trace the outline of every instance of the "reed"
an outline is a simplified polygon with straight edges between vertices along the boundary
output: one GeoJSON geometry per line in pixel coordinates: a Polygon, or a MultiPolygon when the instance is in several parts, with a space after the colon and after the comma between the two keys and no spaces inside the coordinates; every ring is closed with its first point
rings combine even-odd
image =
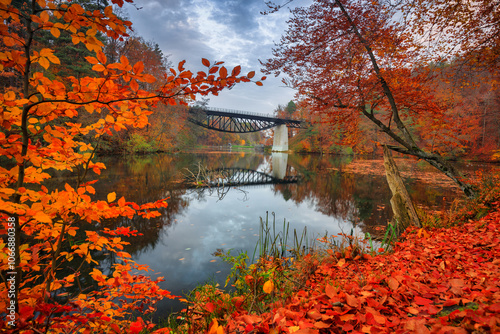
{"type": "Polygon", "coordinates": [[[275,213],[271,212],[272,218],[272,223],[269,219],[269,212],[266,211],[265,221],[261,216],[260,219],[260,225],[259,238],[256,244],[253,255],[252,262],[254,262],[260,258],[264,257],[282,258],[286,258],[290,257],[299,258],[305,255],[310,251],[309,242],[307,235],[307,227],[304,227],[301,233],[298,233],[296,229],[292,229],[294,234],[290,235],[290,223],[285,220],[284,218],[281,231],[277,230],[275,213]]]}
{"type": "MultiPolygon", "coordinates": [[[[397,228],[397,221],[396,224],[393,224],[389,223],[386,230],[385,234],[381,242],[380,241],[380,246],[378,249],[380,252],[378,253],[384,253],[389,251],[398,237],[397,228]]],[[[368,231],[367,233],[366,231],[365,238],[369,242],[370,250],[373,256],[376,253],[374,249],[373,240],[371,235],[368,231]]]]}

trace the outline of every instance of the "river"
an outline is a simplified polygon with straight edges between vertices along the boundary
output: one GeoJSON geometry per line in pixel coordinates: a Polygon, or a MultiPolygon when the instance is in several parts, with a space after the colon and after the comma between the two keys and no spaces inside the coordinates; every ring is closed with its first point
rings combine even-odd
{"type": "MultiPolygon", "coordinates": [[[[127,157],[123,156],[103,159],[107,167],[99,178],[97,197],[104,199],[107,194],[114,191],[118,197],[124,196],[127,201],[142,203],[168,197],[168,206],[161,217],[149,220],[138,218],[107,222],[106,225],[131,225],[144,235],[134,238],[126,249],[137,263],[149,265],[155,272],[148,274],[166,278],[161,287],[181,296],[202,282],[215,281],[222,285],[231,267],[213,254],[217,249],[243,251],[253,254],[258,237],[261,217],[275,218],[280,231],[284,221],[301,234],[306,226],[309,240],[327,234],[348,233],[352,230],[359,234],[369,233],[379,235],[392,216],[389,202],[391,194],[383,172],[382,160],[366,160],[349,157],[288,154],[260,154],[251,152],[199,153],[169,154],[127,157]],[[205,175],[207,170],[216,170],[232,175],[232,181],[243,181],[246,185],[232,184],[223,188],[186,185],[186,177],[194,174],[205,175]]],[[[411,160],[396,159],[415,205],[426,210],[439,210],[448,205],[453,198],[461,195],[458,189],[449,181],[424,163],[411,160]]],[[[183,307],[177,300],[165,300],[158,304],[157,316],[164,316],[183,307]]],[[[101,261],[101,270],[109,269],[109,262],[101,261]]],[[[207,184],[200,177],[200,184],[207,184]]]]}

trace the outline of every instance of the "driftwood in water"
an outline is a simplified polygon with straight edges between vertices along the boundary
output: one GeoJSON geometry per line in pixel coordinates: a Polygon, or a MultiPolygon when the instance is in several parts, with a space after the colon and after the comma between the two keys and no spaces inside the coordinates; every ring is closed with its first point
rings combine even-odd
{"type": "Polygon", "coordinates": [[[388,147],[384,145],[383,149],[384,153],[384,165],[386,174],[386,178],[393,196],[390,201],[399,233],[400,233],[410,226],[414,226],[421,227],[420,221],[407,190],[404,185],[398,169],[395,163],[391,153],[388,147]]]}

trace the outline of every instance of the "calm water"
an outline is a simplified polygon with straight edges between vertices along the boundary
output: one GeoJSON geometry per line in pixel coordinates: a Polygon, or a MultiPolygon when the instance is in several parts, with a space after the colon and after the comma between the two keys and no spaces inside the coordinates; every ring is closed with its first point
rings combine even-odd
{"type": "MultiPolygon", "coordinates": [[[[127,250],[138,263],[149,265],[156,275],[166,277],[161,286],[176,295],[181,295],[201,283],[211,280],[223,284],[230,267],[212,255],[217,249],[245,250],[252,256],[258,238],[260,217],[265,217],[267,212],[274,212],[278,226],[282,225],[284,220],[290,223],[290,228],[302,231],[305,226],[310,237],[326,234],[349,233],[353,229],[360,233],[369,232],[374,234],[377,226],[385,226],[392,216],[389,203],[390,192],[382,172],[380,161],[351,160],[353,158],[326,157],[311,155],[270,155],[251,153],[194,153],[190,154],[119,157],[105,160],[107,168],[97,185],[98,197],[104,198],[108,192],[116,191],[118,198],[124,196],[129,201],[143,203],[169,197],[169,205],[161,217],[150,220],[136,219],[107,222],[108,225],[131,225],[144,235],[132,240],[127,250]],[[185,185],[186,176],[192,173],[205,173],[205,168],[212,169],[232,168],[233,177],[254,184],[240,185],[235,184],[225,188],[190,188],[185,185]]],[[[401,168],[421,178],[406,178],[406,183],[416,204],[438,208],[457,195],[457,190],[448,183],[435,178],[438,174],[416,162],[404,161],[401,168]]],[[[168,300],[159,304],[159,317],[180,309],[180,303],[168,300]]],[[[109,267],[109,262],[101,261],[102,271],[109,267]]]]}

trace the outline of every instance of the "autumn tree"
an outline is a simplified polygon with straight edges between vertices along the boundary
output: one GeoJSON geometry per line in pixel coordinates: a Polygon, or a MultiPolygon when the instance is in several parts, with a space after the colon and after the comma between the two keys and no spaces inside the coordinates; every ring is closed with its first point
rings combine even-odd
{"type": "MultiPolygon", "coordinates": [[[[241,76],[239,66],[230,71],[219,62],[214,63],[202,58],[202,63],[208,70],[194,73],[186,69],[184,61],[166,71],[154,89],[142,89],[157,82],[156,78],[144,72],[145,64],[140,61],[132,63],[123,55],[117,62],[108,62],[99,34],[118,40],[126,40],[131,23],[120,19],[110,6],[88,10],[78,3],[52,0],[11,1],[0,0],[0,35],[3,45],[0,55],[0,71],[16,74],[18,86],[6,86],[0,96],[0,151],[2,159],[0,170],[0,215],[2,219],[0,263],[1,267],[0,309],[7,310],[6,317],[0,320],[2,331],[34,333],[59,332],[63,333],[88,332],[120,332],[137,333],[146,325],[142,319],[132,322],[131,314],[135,311],[148,312],[150,304],[164,297],[171,297],[169,292],[159,288],[158,281],[145,276],[131,274],[131,270],[149,270],[130,260],[130,255],[123,251],[123,237],[137,234],[124,226],[111,231],[100,224],[106,219],[138,215],[147,218],[159,216],[158,209],[168,206],[165,198],[151,203],[136,204],[113,192],[103,199],[95,199],[96,176],[105,166],[95,158],[94,150],[104,135],[130,127],[143,128],[158,104],[183,104],[185,97],[193,101],[197,95],[217,94],[221,90],[240,82],[248,82],[253,75],[241,76]],[[92,54],[85,58],[94,75],[59,77],[57,68],[61,60],[49,45],[41,45],[40,40],[49,32],[55,39],[67,34],[74,45],[83,46],[92,54]],[[75,174],[63,187],[53,189],[47,182],[52,171],[64,171],[75,174]],[[116,262],[104,271],[93,256],[97,252],[113,253],[116,262]],[[78,116],[86,113],[96,115],[93,122],[81,123],[78,116]],[[84,141],[84,137],[92,138],[92,142],[84,141]],[[82,272],[86,266],[91,272],[82,272]]],[[[122,6],[123,0],[111,0],[115,5],[122,6]]]]}
{"type": "MultiPolygon", "coordinates": [[[[384,133],[392,150],[425,160],[451,178],[469,197],[475,195],[472,188],[438,150],[433,150],[432,141],[455,145],[463,144],[456,134],[464,123],[458,121],[448,108],[446,103],[435,95],[435,78],[437,67],[431,65],[431,61],[440,62],[445,60],[444,55],[481,62],[492,61],[498,33],[497,6],[493,6],[496,14],[487,14],[478,6],[485,5],[491,9],[488,1],[461,2],[456,9],[451,1],[403,1],[395,3],[388,1],[342,0],[316,0],[308,7],[294,9],[286,33],[273,51],[274,57],[264,63],[266,71],[277,74],[282,71],[290,77],[286,83],[296,89],[299,95],[320,111],[324,112],[330,121],[341,125],[345,133],[357,131],[360,118],[364,117],[379,131],[384,133]],[[420,137],[414,127],[423,124],[423,132],[432,129],[432,136],[420,137]],[[453,25],[454,31],[466,29],[455,37],[447,33],[448,21],[453,25]],[[490,38],[481,35],[479,24],[484,24],[489,33],[490,38]],[[466,36],[477,48],[468,43],[460,43],[466,36]],[[487,22],[483,22],[483,14],[488,16],[487,22]],[[457,13],[465,14],[460,16],[453,16],[457,13]],[[443,35],[452,39],[442,39],[443,35]],[[475,52],[467,53],[472,48],[475,52]]],[[[279,6],[268,3],[275,11],[279,6]]]]}

